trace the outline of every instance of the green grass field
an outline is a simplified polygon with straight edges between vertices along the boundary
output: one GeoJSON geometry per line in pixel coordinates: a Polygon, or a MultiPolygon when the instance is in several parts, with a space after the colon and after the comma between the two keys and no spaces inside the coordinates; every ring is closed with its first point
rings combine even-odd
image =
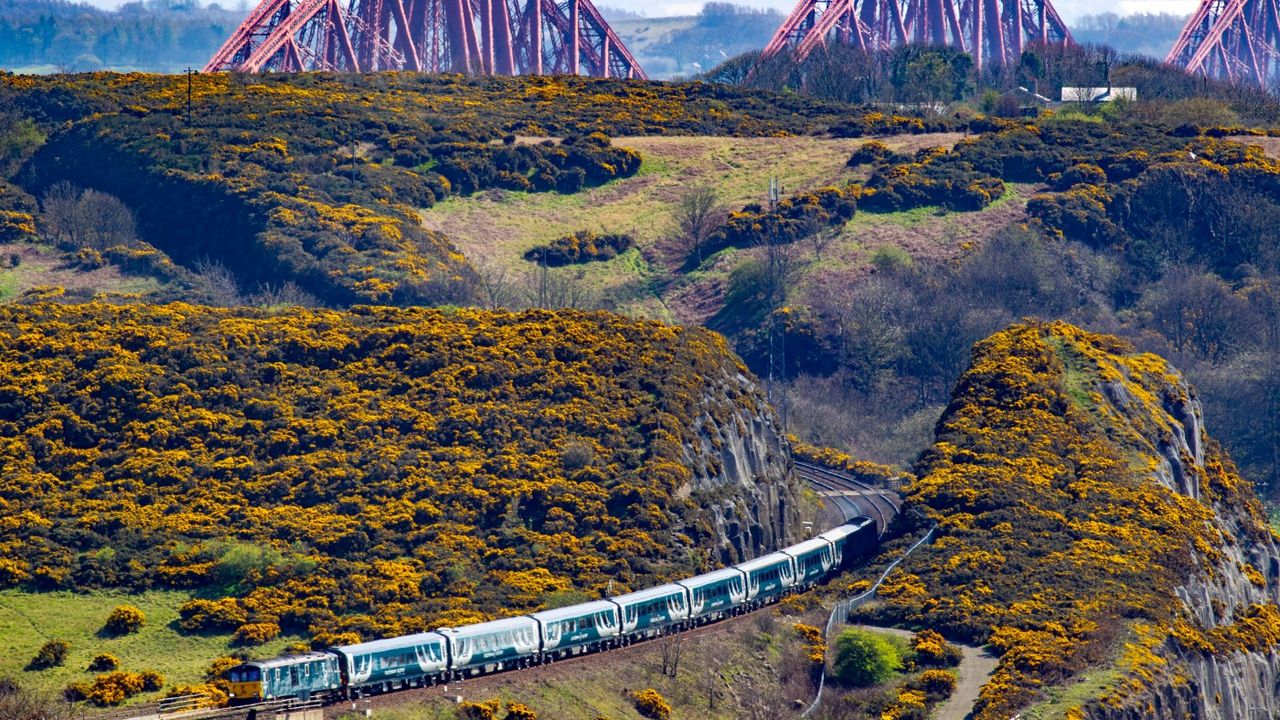
{"type": "MultiPolygon", "coordinates": [[[[611,308],[631,315],[678,322],[700,322],[716,313],[719,293],[731,270],[740,262],[737,251],[722,253],[694,273],[676,274],[685,254],[671,239],[677,234],[674,213],[690,187],[715,185],[726,208],[737,211],[749,203],[766,201],[770,178],[778,178],[784,195],[861,178],[864,171],[849,170],[844,163],[862,140],[804,137],[758,138],[650,136],[617,138],[615,143],[641,152],[643,162],[637,175],[571,195],[496,191],[449,199],[421,213],[425,226],[444,232],[476,266],[504,269],[516,282],[528,277],[535,267],[521,257],[526,250],[577,230],[632,233],[639,249],[606,262],[590,263],[558,271],[580,276],[579,282],[596,296],[609,299],[611,308]]],[[[929,209],[891,215],[859,215],[835,243],[845,248],[830,255],[838,266],[865,263],[865,247],[875,246],[878,235],[926,237],[938,227],[963,224],[964,218],[938,220],[929,209]]],[[[929,146],[954,144],[959,134],[890,137],[885,144],[905,152],[929,146]]]]}
{"type": "MultiPolygon", "coordinates": [[[[178,608],[191,597],[189,593],[173,591],[154,591],[138,594],[108,592],[84,594],[66,592],[33,593],[8,590],[0,592],[0,677],[12,677],[25,686],[58,691],[72,681],[92,681],[93,675],[85,669],[96,654],[106,652],[121,658],[121,669],[133,671],[153,670],[165,676],[167,686],[202,682],[205,670],[213,659],[231,652],[230,635],[185,635],[177,630],[178,608]],[[108,614],[118,604],[131,604],[142,610],[147,618],[146,624],[138,633],[122,637],[101,637],[99,633],[108,614]],[[40,647],[51,638],[65,640],[72,646],[64,666],[41,671],[23,669],[40,647]]],[[[254,657],[272,657],[300,638],[281,638],[261,647],[249,649],[254,657]]]]}

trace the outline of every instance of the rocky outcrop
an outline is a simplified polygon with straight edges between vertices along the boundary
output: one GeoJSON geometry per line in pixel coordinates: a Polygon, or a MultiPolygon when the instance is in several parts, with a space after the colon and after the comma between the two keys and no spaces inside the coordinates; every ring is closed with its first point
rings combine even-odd
{"type": "MultiPolygon", "coordinates": [[[[1193,389],[1175,372],[1167,376],[1175,391],[1164,394],[1163,417],[1157,416],[1162,432],[1150,440],[1149,454],[1159,459],[1151,478],[1175,493],[1195,499],[1212,509],[1212,524],[1222,532],[1224,542],[1211,552],[1194,552],[1199,571],[1188,575],[1175,592],[1189,623],[1208,633],[1235,625],[1239,615],[1253,606],[1280,603],[1280,551],[1273,535],[1260,529],[1261,510],[1250,489],[1237,477],[1215,473],[1209,464],[1222,461],[1205,428],[1202,408],[1193,389]],[[1223,484],[1222,479],[1240,481],[1238,485],[1223,484]]],[[[1227,647],[1186,648],[1177,640],[1169,640],[1160,652],[1171,665],[1147,686],[1118,703],[1095,702],[1088,716],[1113,720],[1133,718],[1227,720],[1280,717],[1280,652],[1276,649],[1246,649],[1227,647]]],[[[1113,408],[1119,413],[1145,412],[1144,407],[1121,382],[1107,383],[1105,393],[1113,408]]],[[[1129,418],[1137,426],[1139,418],[1129,418]]]]}
{"type": "Polygon", "coordinates": [[[692,481],[685,489],[710,516],[717,542],[717,549],[721,563],[731,563],[754,557],[795,541],[799,516],[797,484],[791,471],[790,451],[775,414],[764,401],[762,392],[757,382],[740,371],[729,373],[709,384],[735,395],[756,396],[758,403],[738,403],[730,413],[725,414],[722,404],[708,400],[701,414],[692,421],[699,430],[696,441],[683,447],[686,464],[692,471],[692,481]]]}

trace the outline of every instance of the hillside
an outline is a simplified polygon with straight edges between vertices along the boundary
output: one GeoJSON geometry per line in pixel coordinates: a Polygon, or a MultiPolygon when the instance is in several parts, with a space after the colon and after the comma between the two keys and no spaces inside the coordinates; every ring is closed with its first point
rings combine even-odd
{"type": "Polygon", "coordinates": [[[703,330],[674,328],[605,314],[361,308],[349,312],[221,310],[183,305],[9,305],[0,310],[0,436],[0,503],[9,531],[0,546],[0,585],[30,590],[187,589],[201,599],[180,608],[187,631],[227,633],[244,624],[263,623],[322,644],[354,635],[369,638],[482,619],[644,585],[741,559],[794,536],[801,503],[785,470],[785,449],[758,388],[720,338],[703,330]]]}
{"type": "Polygon", "coordinates": [[[1258,685],[1253,666],[1275,666],[1280,590],[1280,552],[1256,497],[1219,445],[1210,438],[1196,392],[1169,363],[1110,337],[1091,334],[1062,323],[1018,324],[980,343],[937,429],[937,439],[917,465],[918,480],[909,490],[907,503],[940,525],[932,551],[909,560],[884,586],[878,618],[940,629],[954,637],[992,644],[1001,655],[999,670],[984,690],[977,718],[1006,718],[1018,711],[1026,718],[1242,718],[1244,706],[1271,706],[1274,689],[1258,685]]]}

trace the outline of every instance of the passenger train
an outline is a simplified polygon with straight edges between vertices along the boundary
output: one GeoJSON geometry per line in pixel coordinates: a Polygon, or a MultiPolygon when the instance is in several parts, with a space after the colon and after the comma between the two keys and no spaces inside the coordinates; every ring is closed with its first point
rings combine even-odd
{"type": "Polygon", "coordinates": [[[853,559],[872,550],[877,543],[876,526],[870,517],[857,517],[816,537],[753,560],[664,585],[601,600],[457,628],[449,628],[238,665],[227,672],[232,702],[239,704],[286,698],[333,700],[433,684],[508,669],[540,664],[569,656],[626,645],[637,640],[687,629],[752,610],[814,585],[848,567],[853,559]]]}

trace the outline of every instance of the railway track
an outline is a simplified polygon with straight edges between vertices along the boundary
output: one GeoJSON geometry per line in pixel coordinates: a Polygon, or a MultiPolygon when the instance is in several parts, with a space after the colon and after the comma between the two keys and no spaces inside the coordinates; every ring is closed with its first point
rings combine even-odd
{"type": "Polygon", "coordinates": [[[796,460],[794,466],[799,477],[820,490],[827,490],[833,502],[848,519],[858,515],[865,515],[873,518],[877,523],[878,535],[882,538],[899,512],[901,500],[897,494],[885,488],[877,487],[830,468],[802,461],[796,460]]]}

